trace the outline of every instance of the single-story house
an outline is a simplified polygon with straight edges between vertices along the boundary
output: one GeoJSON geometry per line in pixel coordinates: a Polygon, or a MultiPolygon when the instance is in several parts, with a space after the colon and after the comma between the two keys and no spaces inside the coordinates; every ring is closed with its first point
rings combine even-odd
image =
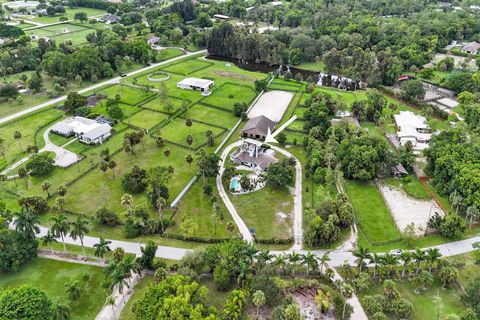
{"type": "Polygon", "coordinates": [[[111,14],[107,14],[101,18],[101,21],[107,24],[114,24],[118,22],[119,20],[120,19],[116,16],[111,14]]]}
{"type": "Polygon", "coordinates": [[[213,15],[213,18],[224,20],[228,20],[231,19],[229,16],[220,14],[217,14],[213,15]]]}
{"type": "Polygon", "coordinates": [[[480,44],[474,41],[475,42],[471,42],[464,45],[461,49],[462,52],[471,54],[475,54],[479,53],[480,49],[480,44]]]}
{"type": "Polygon", "coordinates": [[[48,15],[48,11],[45,9],[37,9],[36,12],[37,14],[42,15],[48,15]]]}
{"type": "Polygon", "coordinates": [[[432,134],[431,130],[427,124],[425,117],[417,115],[410,111],[402,111],[394,117],[397,130],[396,136],[399,141],[401,146],[405,145],[407,142],[411,142],[415,150],[422,150],[428,147],[428,142],[431,138],[432,134]]]}
{"type": "Polygon", "coordinates": [[[148,45],[152,47],[156,46],[156,45],[160,40],[160,38],[158,37],[151,37],[151,38],[147,40],[148,45]]]}
{"type": "Polygon", "coordinates": [[[401,163],[398,163],[398,164],[392,167],[391,166],[392,173],[395,178],[401,178],[408,175],[408,173],[404,167],[401,163]]]}
{"type": "Polygon", "coordinates": [[[261,142],[256,140],[250,139],[244,139],[242,145],[236,150],[231,154],[230,158],[234,163],[263,171],[267,170],[267,169],[270,164],[278,162],[278,159],[274,156],[275,152],[273,149],[265,148],[261,142]]]}
{"type": "Polygon", "coordinates": [[[105,123],[100,123],[95,120],[77,116],[74,116],[63,121],[59,122],[52,127],[51,132],[52,132],[65,137],[69,137],[73,136],[77,137],[79,141],[88,144],[97,144],[102,143],[111,136],[111,132],[112,128],[109,124],[105,123]]]}
{"type": "Polygon", "coordinates": [[[415,79],[415,77],[411,75],[400,75],[398,79],[399,82],[410,80],[415,79]]]}
{"type": "Polygon", "coordinates": [[[207,92],[210,88],[214,86],[214,81],[206,79],[194,78],[186,78],[181,81],[177,83],[177,87],[182,89],[197,90],[203,92],[207,92]]]}
{"type": "Polygon", "coordinates": [[[244,127],[241,132],[241,136],[245,138],[252,138],[261,140],[265,140],[269,132],[272,133],[275,126],[275,122],[268,118],[262,115],[249,119],[244,127]]]}

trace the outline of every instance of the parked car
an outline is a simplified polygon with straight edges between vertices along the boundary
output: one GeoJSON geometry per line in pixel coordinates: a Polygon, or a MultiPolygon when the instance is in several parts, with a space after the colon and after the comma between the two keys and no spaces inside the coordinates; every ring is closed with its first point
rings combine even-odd
{"type": "Polygon", "coordinates": [[[122,78],[127,76],[127,74],[123,73],[119,73],[119,76],[122,77],[122,78]]]}
{"type": "Polygon", "coordinates": [[[401,249],[393,249],[395,250],[391,250],[390,253],[391,254],[394,256],[399,256],[405,251],[401,249]]]}

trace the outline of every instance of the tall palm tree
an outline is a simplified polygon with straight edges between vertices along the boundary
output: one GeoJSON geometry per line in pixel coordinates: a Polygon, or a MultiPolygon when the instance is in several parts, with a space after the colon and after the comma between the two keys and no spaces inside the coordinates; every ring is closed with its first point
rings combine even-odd
{"type": "Polygon", "coordinates": [[[378,265],[383,263],[383,256],[376,254],[378,253],[373,253],[373,254],[370,259],[370,264],[374,263],[374,272],[373,277],[375,280],[377,273],[378,269],[378,265]]]}
{"type": "Polygon", "coordinates": [[[21,142],[22,135],[21,132],[17,131],[15,131],[13,137],[14,139],[18,141],[21,153],[22,151],[23,153],[21,142]]]}
{"type": "Polygon", "coordinates": [[[41,185],[41,189],[45,192],[47,193],[47,198],[48,200],[51,196],[49,190],[51,186],[51,183],[48,181],[44,181],[41,185]]]}
{"type": "Polygon", "coordinates": [[[65,284],[66,289],[65,289],[68,296],[71,301],[75,301],[79,299],[81,294],[80,283],[78,280],[71,280],[65,284]]]}
{"type": "Polygon", "coordinates": [[[263,268],[265,266],[272,260],[274,256],[269,253],[271,252],[267,249],[260,251],[257,256],[257,261],[259,265],[263,268]]]}
{"type": "Polygon", "coordinates": [[[128,288],[128,282],[127,284],[125,273],[119,268],[117,268],[113,273],[111,276],[112,282],[112,289],[116,286],[118,290],[119,293],[122,294],[122,299],[125,303],[124,298],[123,291],[126,285],[128,288]]]}
{"type": "Polygon", "coordinates": [[[411,252],[409,251],[403,251],[400,256],[400,258],[403,262],[403,267],[401,277],[404,278],[405,272],[407,270],[410,268],[410,264],[413,258],[413,256],[411,252]]]}
{"type": "Polygon", "coordinates": [[[366,267],[365,259],[366,260],[370,260],[371,259],[371,255],[368,249],[367,248],[359,247],[353,252],[353,255],[357,258],[355,261],[358,267],[360,272],[366,267]]]}
{"type": "Polygon", "coordinates": [[[156,202],[156,206],[158,210],[160,221],[161,225],[162,233],[164,232],[163,213],[167,203],[166,199],[162,197],[158,197],[157,201],[156,202]]]}
{"type": "Polygon", "coordinates": [[[279,267],[282,271],[283,274],[285,274],[285,267],[287,262],[286,261],[286,257],[284,254],[280,254],[278,255],[277,255],[273,264],[275,267],[279,267]]]}
{"type": "Polygon", "coordinates": [[[328,262],[332,260],[330,258],[328,252],[325,252],[320,258],[319,260],[320,272],[322,274],[324,269],[327,269],[328,267],[328,262]]]}
{"type": "Polygon", "coordinates": [[[65,254],[67,253],[65,241],[65,238],[70,228],[70,224],[66,217],[62,214],[58,215],[60,216],[55,216],[50,219],[53,223],[50,230],[55,237],[60,237],[62,241],[64,249],[65,254]]]}
{"type": "Polygon", "coordinates": [[[26,210],[22,210],[15,215],[14,226],[15,224],[15,230],[22,235],[27,238],[35,238],[36,234],[40,232],[40,230],[38,226],[39,220],[38,216],[32,214],[26,210]]]}
{"type": "Polygon", "coordinates": [[[253,265],[253,261],[255,257],[255,256],[259,251],[256,247],[252,245],[248,245],[245,249],[245,252],[244,252],[246,259],[247,257],[251,265],[253,265]]]}
{"type": "Polygon", "coordinates": [[[70,318],[71,310],[69,306],[69,305],[66,304],[61,302],[57,302],[54,306],[54,320],[67,320],[70,318]]]}
{"type": "Polygon", "coordinates": [[[82,249],[83,255],[86,256],[85,251],[83,240],[85,235],[89,233],[88,225],[88,221],[79,216],[76,221],[75,220],[72,224],[72,229],[70,233],[71,238],[76,241],[78,237],[80,241],[82,249]]]}
{"type": "Polygon", "coordinates": [[[417,266],[416,267],[416,272],[417,276],[420,270],[420,266],[423,261],[425,261],[426,257],[426,252],[418,248],[413,252],[413,258],[415,261],[417,266]]]}
{"type": "Polygon", "coordinates": [[[295,269],[297,265],[297,263],[301,261],[302,258],[300,254],[294,251],[288,256],[288,259],[291,264],[292,262],[292,276],[296,275],[295,274],[295,269]]]}
{"type": "Polygon", "coordinates": [[[429,266],[429,272],[431,272],[434,264],[436,264],[442,256],[439,249],[437,248],[431,248],[426,251],[426,261],[428,262],[429,266]]]}
{"type": "Polygon", "coordinates": [[[395,256],[389,253],[386,253],[383,257],[383,263],[387,269],[388,275],[391,276],[391,275],[398,263],[398,258],[395,256]]]}
{"type": "Polygon", "coordinates": [[[132,272],[135,272],[137,263],[136,257],[132,255],[126,255],[122,261],[121,260],[120,266],[123,270],[125,274],[126,279],[128,279],[129,286],[131,286],[131,282],[132,272]]]}
{"type": "Polygon", "coordinates": [[[318,269],[318,261],[315,255],[310,252],[306,253],[308,254],[303,255],[303,259],[302,264],[305,264],[307,268],[306,267],[307,273],[307,278],[312,270],[313,271],[314,271],[318,269]]]}
{"type": "Polygon", "coordinates": [[[50,246],[51,253],[53,256],[53,243],[57,243],[58,242],[55,236],[49,231],[46,235],[42,237],[42,245],[46,246],[50,246]]]}
{"type": "Polygon", "coordinates": [[[58,196],[63,197],[66,195],[67,191],[66,187],[62,185],[61,185],[59,186],[58,186],[56,191],[58,196]]]}
{"type": "Polygon", "coordinates": [[[94,243],[95,253],[94,251],[95,256],[103,259],[106,253],[111,251],[111,249],[109,246],[110,243],[111,245],[111,241],[105,240],[104,238],[100,238],[99,241],[99,243],[95,244],[94,243]]]}
{"type": "Polygon", "coordinates": [[[131,208],[133,204],[133,196],[127,193],[126,193],[121,197],[120,204],[124,207],[129,211],[131,208]]]}

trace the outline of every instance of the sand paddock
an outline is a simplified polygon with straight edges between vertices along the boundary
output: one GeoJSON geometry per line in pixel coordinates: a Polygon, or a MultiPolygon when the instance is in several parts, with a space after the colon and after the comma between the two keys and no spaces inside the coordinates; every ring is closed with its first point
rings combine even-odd
{"type": "Polygon", "coordinates": [[[290,92],[274,90],[264,93],[258,100],[252,108],[248,114],[248,118],[253,118],[258,116],[263,115],[272,120],[278,123],[282,118],[290,103],[293,98],[294,94],[290,92]]]}

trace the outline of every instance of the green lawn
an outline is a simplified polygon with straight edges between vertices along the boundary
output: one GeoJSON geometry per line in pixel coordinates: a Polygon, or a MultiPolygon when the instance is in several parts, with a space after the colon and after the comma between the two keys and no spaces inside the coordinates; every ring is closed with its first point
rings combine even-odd
{"type": "MultiPolygon", "coordinates": [[[[458,315],[465,308],[460,299],[461,294],[462,293],[454,289],[442,289],[440,280],[436,278],[433,285],[429,290],[423,291],[419,294],[415,294],[413,285],[409,282],[404,283],[396,281],[398,289],[402,297],[408,300],[414,305],[415,311],[413,319],[418,320],[431,320],[444,319],[447,315],[454,314],[458,315]]],[[[380,283],[373,283],[368,290],[359,294],[361,300],[366,295],[383,294],[383,285],[380,283]]],[[[388,319],[394,319],[396,318],[390,317],[388,319]]]]}
{"type": "Polygon", "coordinates": [[[421,200],[430,200],[431,198],[430,194],[426,190],[420,182],[415,176],[409,176],[402,179],[396,179],[392,178],[382,179],[382,183],[393,186],[400,189],[404,190],[406,194],[413,198],[421,200]]]}
{"type": "Polygon", "coordinates": [[[155,95],[154,93],[149,91],[147,92],[141,89],[124,85],[115,85],[104,88],[98,92],[108,96],[108,98],[114,99],[117,94],[120,96],[120,101],[126,104],[134,105],[138,104],[146,99],[155,95]]]}
{"type": "Polygon", "coordinates": [[[146,103],[141,105],[141,107],[159,111],[164,112],[174,112],[181,108],[184,104],[184,100],[174,98],[170,98],[170,101],[172,105],[172,111],[168,110],[165,101],[164,101],[159,98],[155,98],[154,100],[149,101],[146,103]]]}
{"type": "MultiPolygon", "coordinates": [[[[228,222],[232,221],[232,218],[218,195],[216,188],[214,188],[214,194],[218,200],[220,206],[217,218],[214,220],[212,216],[213,208],[212,210],[211,196],[207,196],[203,193],[203,189],[201,181],[197,181],[192,187],[178,205],[178,210],[175,216],[175,220],[176,224],[167,231],[170,233],[179,233],[179,227],[182,220],[185,216],[192,218],[196,225],[192,236],[207,238],[230,238],[230,235],[226,229],[226,226],[228,222]]],[[[210,183],[215,187],[215,182],[213,181],[210,183]]]]}
{"type": "Polygon", "coordinates": [[[94,319],[103,306],[106,296],[105,292],[101,287],[101,282],[104,278],[102,269],[98,267],[40,258],[37,258],[27,263],[17,274],[6,273],[0,274],[0,289],[12,288],[27,284],[37,287],[45,291],[51,300],[70,304],[71,310],[71,315],[69,319],[76,320],[82,319],[89,320],[94,319]],[[82,284],[80,299],[74,302],[69,302],[65,289],[65,284],[72,279],[79,280],[82,284]],[[83,280],[83,276],[88,274],[90,278],[86,283],[83,280]]]}
{"type": "Polygon", "coordinates": [[[364,183],[353,181],[346,181],[346,191],[351,201],[359,222],[360,228],[371,243],[375,243],[395,240],[400,238],[400,233],[397,229],[388,209],[376,185],[368,183],[364,183]]]}
{"type": "MultiPolygon", "coordinates": [[[[119,106],[123,113],[125,119],[134,113],[139,112],[141,109],[138,107],[127,104],[121,103],[119,103],[119,106]]],[[[106,101],[104,100],[94,107],[91,108],[91,113],[98,113],[103,115],[107,117],[111,117],[107,111],[106,108],[106,101]]]]}
{"type": "Polygon", "coordinates": [[[184,54],[184,52],[178,49],[165,49],[157,52],[157,57],[158,61],[162,61],[170,59],[184,54]]]}
{"type": "Polygon", "coordinates": [[[299,65],[295,66],[296,67],[302,69],[314,71],[324,71],[325,69],[325,65],[323,61],[321,60],[317,62],[304,62],[299,65]]]}
{"type": "Polygon", "coordinates": [[[203,69],[208,67],[211,65],[208,61],[204,61],[197,59],[190,59],[179,63],[175,63],[162,69],[166,71],[183,75],[189,75],[203,69]]]}
{"type": "Polygon", "coordinates": [[[164,114],[165,113],[156,112],[148,110],[142,110],[125,120],[125,124],[126,123],[142,128],[146,129],[150,129],[160,123],[164,120],[168,118],[168,115],[164,114]]]}
{"type": "Polygon", "coordinates": [[[40,17],[38,16],[30,20],[46,24],[48,24],[61,21],[58,19],[63,16],[68,18],[69,20],[73,20],[75,13],[80,12],[84,12],[86,13],[88,17],[96,16],[97,15],[106,14],[105,10],[89,8],[76,8],[72,9],[68,8],[64,8],[67,10],[64,14],[58,14],[54,16],[44,16],[40,17]]]}
{"type": "Polygon", "coordinates": [[[287,80],[276,78],[269,84],[268,88],[271,90],[276,90],[295,91],[299,91],[303,89],[304,85],[303,83],[295,81],[296,80],[287,80]]]}
{"type": "Polygon", "coordinates": [[[128,302],[124,307],[119,319],[122,320],[134,320],[135,316],[132,310],[135,302],[143,297],[147,289],[153,282],[153,276],[149,275],[145,275],[135,286],[133,295],[130,298],[128,302]]]}
{"type": "Polygon", "coordinates": [[[202,102],[216,106],[224,109],[233,110],[234,104],[238,102],[250,104],[256,96],[256,92],[250,87],[240,86],[233,84],[228,84],[228,83],[220,87],[217,87],[210,96],[202,100],[202,102]]]}
{"type": "Polygon", "coordinates": [[[238,213],[245,222],[248,228],[253,228],[257,238],[265,239],[278,238],[287,238],[291,237],[291,220],[293,209],[293,197],[288,189],[283,189],[277,190],[266,187],[258,191],[242,195],[229,195],[230,198],[238,213]],[[286,214],[289,217],[283,218],[278,213],[286,214]]]}
{"type": "Polygon", "coordinates": [[[209,107],[205,105],[197,104],[190,108],[184,113],[181,116],[183,117],[223,126],[229,128],[233,127],[237,123],[239,119],[233,113],[209,107]]]}
{"type": "MultiPolygon", "coordinates": [[[[187,147],[189,147],[186,141],[186,137],[190,134],[193,138],[193,142],[191,146],[194,149],[205,143],[207,141],[206,134],[208,130],[212,131],[214,136],[216,136],[224,131],[223,129],[211,126],[201,123],[197,122],[193,122],[191,127],[185,126],[186,120],[181,118],[176,118],[167,123],[168,124],[160,129],[160,132],[156,131],[155,134],[160,136],[166,140],[181,144],[187,147]]],[[[216,139],[217,146],[222,137],[216,139]]]]}

